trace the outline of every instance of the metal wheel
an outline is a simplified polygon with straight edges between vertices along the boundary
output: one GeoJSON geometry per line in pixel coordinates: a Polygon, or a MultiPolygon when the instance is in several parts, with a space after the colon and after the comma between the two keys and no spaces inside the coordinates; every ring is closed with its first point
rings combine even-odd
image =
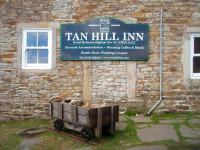
{"type": "Polygon", "coordinates": [[[84,127],[81,131],[82,136],[86,139],[89,140],[93,138],[94,136],[92,129],[88,128],[89,127],[84,127]]]}
{"type": "Polygon", "coordinates": [[[54,128],[59,131],[63,130],[64,126],[64,122],[62,120],[58,119],[59,120],[54,121],[54,128]]]}

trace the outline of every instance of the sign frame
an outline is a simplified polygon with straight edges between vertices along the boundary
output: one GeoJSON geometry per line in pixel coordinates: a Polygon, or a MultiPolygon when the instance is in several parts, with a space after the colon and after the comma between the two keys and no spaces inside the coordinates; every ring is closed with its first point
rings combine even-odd
{"type": "MultiPolygon", "coordinates": [[[[140,23],[134,24],[130,23],[126,23],[120,20],[108,17],[99,17],[81,23],[77,23],[61,24],[60,27],[60,47],[61,53],[60,53],[62,61],[78,61],[76,60],[85,61],[149,61],[149,25],[140,23]],[[91,55],[88,57],[83,57],[79,54],[84,54],[83,52],[87,49],[87,52],[91,51],[89,47],[95,46],[95,44],[84,44],[85,39],[87,34],[87,40],[85,42],[91,43],[92,38],[96,38],[96,41],[100,41],[104,44],[96,44],[100,47],[104,46],[100,52],[107,52],[105,48],[110,41],[113,42],[111,46],[112,50],[108,51],[108,52],[112,51],[117,54],[119,52],[119,48],[117,47],[118,50],[115,49],[113,43],[120,42],[120,38],[124,38],[122,42],[126,42],[129,44],[118,44],[119,47],[125,46],[130,47],[135,45],[128,43],[125,39],[129,40],[130,43],[134,38],[134,42],[138,42],[140,46],[134,46],[140,48],[143,50],[136,49],[128,50],[124,49],[121,54],[125,55],[125,52],[128,51],[127,54],[131,54],[131,57],[127,56],[125,58],[116,56],[112,57],[110,56],[114,54],[109,52],[107,57],[103,56],[99,53],[99,57],[93,57],[93,54],[89,54],[85,53],[86,56],[91,55]],[[71,50],[67,49],[64,49],[64,45],[66,47],[64,39],[66,38],[69,42],[70,46],[66,46],[72,49],[71,50]],[[119,31],[122,35],[118,37],[118,33],[116,29],[118,27],[122,27],[119,29],[124,29],[128,32],[119,31]],[[142,38],[144,41],[144,46],[140,43],[142,38]],[[101,25],[101,20],[105,21],[105,24],[101,25]],[[139,32],[135,32],[138,30],[143,32],[139,36],[139,32]],[[83,44],[86,48],[83,47],[82,51],[78,48],[82,48],[83,44]],[[88,36],[89,34],[93,34],[93,36],[88,36]],[[72,40],[75,44],[70,43],[72,40]],[[74,39],[78,41],[76,42],[73,41],[74,39]],[[80,32],[81,30],[86,32],[80,32]],[[74,52],[80,52],[77,54],[74,52]],[[127,31],[131,30],[130,33],[127,31]],[[97,24],[99,20],[99,25],[97,24]],[[105,27],[106,28],[102,28],[102,26],[105,27]],[[91,27],[93,29],[88,29],[91,27]],[[70,32],[65,32],[66,30],[70,32]],[[77,31],[73,33],[72,31],[77,31]],[[101,34],[104,36],[100,36],[101,34]],[[103,42],[107,42],[106,44],[103,42]],[[71,54],[67,53],[71,52],[71,54]],[[107,26],[106,24],[107,20],[107,26]],[[64,35],[62,35],[65,34],[65,38],[64,35]]],[[[94,49],[93,48],[94,52],[98,52],[98,49],[94,49]]],[[[106,55],[107,53],[102,53],[106,55]]]]}

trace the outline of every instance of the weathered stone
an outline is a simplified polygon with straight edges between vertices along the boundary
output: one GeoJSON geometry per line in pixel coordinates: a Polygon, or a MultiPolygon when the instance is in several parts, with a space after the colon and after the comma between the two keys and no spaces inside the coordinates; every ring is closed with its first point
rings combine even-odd
{"type": "Polygon", "coordinates": [[[186,105],[176,105],[175,108],[179,110],[189,110],[190,108],[190,106],[186,105]]]}
{"type": "Polygon", "coordinates": [[[136,117],[131,117],[132,120],[136,122],[144,123],[151,122],[151,121],[150,117],[138,116],[136,117]]]}
{"type": "Polygon", "coordinates": [[[69,76],[76,76],[77,74],[77,70],[76,72],[75,68],[69,68],[68,71],[67,71],[69,76]]]}
{"type": "Polygon", "coordinates": [[[170,124],[173,123],[181,123],[185,121],[186,120],[180,119],[163,119],[158,122],[163,123],[170,124]]]}
{"type": "Polygon", "coordinates": [[[138,131],[138,135],[140,139],[144,142],[152,142],[166,140],[173,140],[177,142],[179,141],[179,139],[177,135],[176,136],[176,131],[174,129],[172,125],[152,125],[151,127],[139,129],[136,131],[138,131]]]}
{"type": "Polygon", "coordinates": [[[193,12],[192,17],[196,18],[200,18],[200,13],[194,13],[193,12]]]}
{"type": "Polygon", "coordinates": [[[124,131],[126,129],[127,125],[127,123],[118,122],[120,123],[116,123],[116,130],[119,130],[124,131]]]}
{"type": "Polygon", "coordinates": [[[162,145],[150,145],[148,146],[139,146],[131,148],[126,149],[128,150],[168,150],[167,147],[166,147],[162,145]]]}
{"type": "Polygon", "coordinates": [[[119,122],[124,123],[126,122],[126,120],[124,116],[123,115],[119,115],[119,122]]]}
{"type": "Polygon", "coordinates": [[[200,123],[200,119],[194,118],[188,121],[192,124],[196,124],[199,125],[200,123]]]}
{"type": "Polygon", "coordinates": [[[36,3],[30,0],[15,1],[0,1],[0,12],[1,16],[0,29],[0,102],[10,101],[8,105],[7,102],[2,108],[4,118],[9,117],[23,117],[23,112],[28,118],[31,114],[35,117],[43,117],[38,114],[45,114],[47,109],[43,109],[43,105],[37,106],[42,101],[47,101],[53,96],[78,100],[82,99],[94,101],[107,102],[115,102],[142,101],[142,106],[138,103],[136,108],[145,110],[159,98],[159,39],[159,25],[160,9],[163,5],[163,13],[164,17],[163,22],[163,47],[164,51],[163,58],[164,62],[163,75],[163,87],[164,85],[163,95],[166,99],[162,106],[157,109],[177,111],[200,111],[199,99],[200,91],[200,85],[198,80],[190,80],[188,73],[189,68],[185,67],[189,62],[189,55],[185,52],[183,47],[190,47],[183,45],[185,38],[183,39],[187,34],[196,32],[195,30],[187,31],[186,26],[198,28],[200,23],[199,18],[199,3],[195,1],[186,2],[172,0],[168,0],[164,2],[157,0],[151,2],[148,0],[139,0],[138,2],[127,0],[123,0],[116,2],[108,0],[104,1],[78,0],[74,1],[70,0],[65,1],[59,0],[53,0],[43,1],[36,3]],[[90,66],[89,70],[85,69],[82,61],[60,61],[60,23],[68,23],[83,22],[97,16],[108,16],[117,18],[127,23],[146,23],[150,25],[149,52],[149,61],[143,61],[131,62],[123,61],[95,61],[89,62],[90,66]],[[21,57],[22,32],[24,28],[53,28],[56,32],[56,37],[53,39],[57,41],[54,49],[55,53],[56,65],[50,70],[22,70],[20,61],[21,57]],[[30,107],[24,102],[34,100],[30,107]],[[18,105],[13,104],[13,100],[18,100],[18,105]],[[24,87],[23,91],[20,87],[24,87]],[[173,6],[176,2],[176,7],[173,6]]]}
{"type": "Polygon", "coordinates": [[[142,128],[146,128],[151,126],[147,124],[137,124],[137,128],[141,129],[142,128]]]}
{"type": "Polygon", "coordinates": [[[92,150],[92,147],[88,146],[89,147],[83,147],[75,149],[76,150],[92,150]]]}
{"type": "Polygon", "coordinates": [[[37,137],[33,137],[35,138],[29,138],[23,139],[20,145],[20,150],[29,150],[31,147],[32,146],[40,143],[42,141],[37,137]]]}
{"type": "Polygon", "coordinates": [[[142,12],[135,12],[131,15],[134,17],[139,18],[143,18],[144,17],[144,13],[142,12]]]}
{"type": "Polygon", "coordinates": [[[200,139],[185,139],[186,142],[193,145],[198,144],[200,144],[200,139]]]}
{"type": "Polygon", "coordinates": [[[198,128],[196,128],[192,129],[184,125],[181,125],[180,130],[181,135],[186,138],[200,138],[200,129],[198,128]]]}

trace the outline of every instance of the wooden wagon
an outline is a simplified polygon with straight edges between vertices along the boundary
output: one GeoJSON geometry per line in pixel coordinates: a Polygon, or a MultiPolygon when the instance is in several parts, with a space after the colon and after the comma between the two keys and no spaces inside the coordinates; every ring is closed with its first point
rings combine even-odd
{"type": "Polygon", "coordinates": [[[115,122],[118,121],[119,117],[119,105],[99,106],[94,108],[90,107],[72,105],[72,103],[71,102],[67,103],[63,102],[50,102],[50,116],[54,118],[54,128],[57,130],[61,130],[65,127],[69,129],[77,131],[81,133],[85,138],[89,139],[95,136],[96,137],[100,137],[102,136],[102,132],[106,132],[112,134],[115,132],[115,122]]]}

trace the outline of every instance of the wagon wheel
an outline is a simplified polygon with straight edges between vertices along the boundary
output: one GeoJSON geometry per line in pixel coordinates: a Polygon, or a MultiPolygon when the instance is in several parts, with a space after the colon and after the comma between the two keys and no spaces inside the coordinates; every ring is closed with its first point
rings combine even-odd
{"type": "Polygon", "coordinates": [[[82,137],[83,136],[85,139],[90,140],[92,137],[93,139],[94,134],[93,136],[93,132],[91,128],[85,127],[81,130],[82,137]]]}
{"type": "Polygon", "coordinates": [[[55,121],[54,122],[54,128],[59,131],[61,131],[62,130],[64,126],[64,122],[62,120],[58,119],[55,121]]]}

